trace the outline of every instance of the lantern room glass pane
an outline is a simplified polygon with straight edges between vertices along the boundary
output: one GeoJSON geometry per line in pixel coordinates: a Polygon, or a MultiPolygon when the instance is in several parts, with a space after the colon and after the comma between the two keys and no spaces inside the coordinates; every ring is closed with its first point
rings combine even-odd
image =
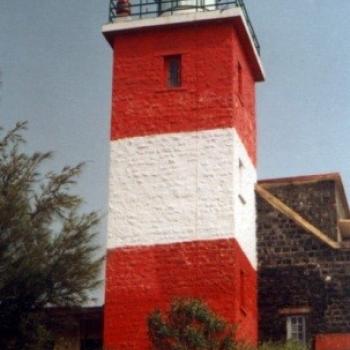
{"type": "Polygon", "coordinates": [[[163,13],[170,11],[188,10],[192,9],[199,10],[212,10],[216,9],[216,0],[163,0],[161,1],[160,2],[160,12],[163,13]]]}

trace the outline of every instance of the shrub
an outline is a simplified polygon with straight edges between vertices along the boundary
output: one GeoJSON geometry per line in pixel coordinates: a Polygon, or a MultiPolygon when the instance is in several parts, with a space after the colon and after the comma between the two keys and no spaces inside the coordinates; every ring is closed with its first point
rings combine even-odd
{"type": "Polygon", "coordinates": [[[149,336],[154,350],[234,350],[238,349],[237,344],[234,339],[234,327],[219,317],[212,311],[202,301],[195,299],[178,299],[172,303],[169,311],[165,314],[158,310],[151,313],[148,319],[148,324],[149,336]]]}
{"type": "Polygon", "coordinates": [[[297,342],[291,341],[285,343],[281,342],[277,342],[273,343],[272,342],[264,343],[260,346],[259,345],[259,350],[306,350],[307,348],[303,345],[297,342]]]}

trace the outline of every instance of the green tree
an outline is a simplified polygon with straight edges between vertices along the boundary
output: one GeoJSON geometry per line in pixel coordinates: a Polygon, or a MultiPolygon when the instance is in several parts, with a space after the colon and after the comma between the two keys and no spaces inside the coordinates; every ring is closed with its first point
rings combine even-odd
{"type": "Polygon", "coordinates": [[[0,130],[0,349],[48,349],[49,331],[46,314],[50,306],[61,306],[70,307],[82,305],[88,300],[89,291],[97,286],[100,267],[102,258],[96,258],[98,247],[93,241],[96,235],[99,218],[96,212],[83,214],[79,211],[83,198],[71,193],[71,189],[82,170],[83,163],[72,167],[68,166],[57,172],[42,170],[44,163],[52,158],[52,153],[25,153],[25,141],[22,135],[26,127],[26,123],[18,123],[13,129],[7,132],[0,130]]]}
{"type": "Polygon", "coordinates": [[[148,332],[154,350],[234,350],[239,348],[234,339],[234,327],[221,319],[202,302],[196,299],[180,299],[174,301],[171,305],[170,310],[165,314],[158,310],[151,313],[148,318],[148,332]]]}

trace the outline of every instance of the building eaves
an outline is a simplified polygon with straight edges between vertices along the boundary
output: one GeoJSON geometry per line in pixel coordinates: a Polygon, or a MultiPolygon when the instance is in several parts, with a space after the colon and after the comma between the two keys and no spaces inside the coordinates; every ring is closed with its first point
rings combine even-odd
{"type": "Polygon", "coordinates": [[[318,174],[286,177],[279,178],[263,179],[258,181],[258,183],[264,185],[265,189],[267,187],[275,186],[294,185],[299,185],[309,183],[315,183],[317,182],[331,180],[336,181],[341,180],[340,174],[335,172],[333,173],[318,174]]]}
{"type": "MultiPolygon", "coordinates": [[[[293,221],[299,226],[311,234],[316,238],[324,243],[334,249],[338,249],[342,246],[337,242],[331,239],[327,234],[323,232],[304,218],[294,210],[288,206],[270,192],[265,186],[265,182],[259,182],[256,186],[256,193],[260,196],[266,201],[273,207],[281,213],[293,221]]],[[[278,183],[275,180],[274,183],[278,183]]]]}
{"type": "Polygon", "coordinates": [[[336,185],[336,189],[339,193],[342,204],[346,212],[348,217],[350,218],[350,210],[342,180],[340,174],[336,172],[331,173],[318,174],[298,176],[278,178],[267,179],[259,180],[258,184],[263,186],[266,189],[277,186],[298,185],[311,184],[326,181],[334,181],[336,185]]]}

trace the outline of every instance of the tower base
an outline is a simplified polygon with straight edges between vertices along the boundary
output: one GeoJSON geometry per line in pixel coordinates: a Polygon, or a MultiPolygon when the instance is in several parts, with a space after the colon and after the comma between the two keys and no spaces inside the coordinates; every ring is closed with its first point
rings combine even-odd
{"type": "Polygon", "coordinates": [[[223,239],[221,240],[201,241],[150,246],[144,247],[117,248],[108,251],[107,261],[106,296],[104,327],[104,340],[105,348],[109,350],[140,350],[149,348],[149,341],[147,333],[147,317],[155,309],[167,310],[172,300],[181,297],[198,298],[203,301],[221,317],[238,326],[236,335],[237,339],[255,346],[257,342],[256,272],[235,239],[223,239]]]}

